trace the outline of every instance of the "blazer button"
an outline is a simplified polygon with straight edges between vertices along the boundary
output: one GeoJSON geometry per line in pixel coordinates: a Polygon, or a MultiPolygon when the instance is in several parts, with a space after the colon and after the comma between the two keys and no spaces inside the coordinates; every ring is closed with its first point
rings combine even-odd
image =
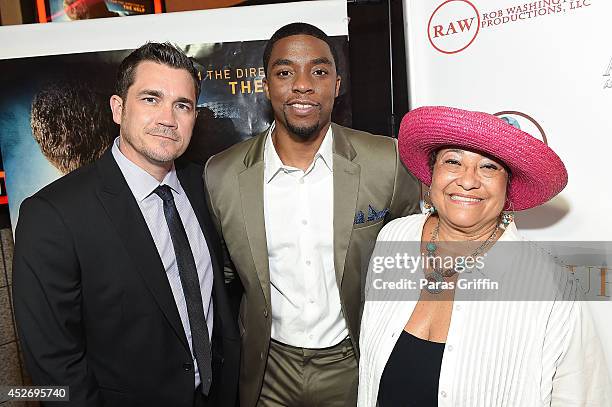
{"type": "Polygon", "coordinates": [[[184,363],[183,366],[182,365],[184,371],[187,372],[191,371],[191,370],[193,366],[191,363],[184,363]]]}
{"type": "Polygon", "coordinates": [[[268,316],[268,311],[265,307],[264,309],[264,317],[267,318],[268,316]]]}
{"type": "Polygon", "coordinates": [[[264,358],[264,354],[262,351],[260,354],[260,359],[263,360],[264,358]]]}

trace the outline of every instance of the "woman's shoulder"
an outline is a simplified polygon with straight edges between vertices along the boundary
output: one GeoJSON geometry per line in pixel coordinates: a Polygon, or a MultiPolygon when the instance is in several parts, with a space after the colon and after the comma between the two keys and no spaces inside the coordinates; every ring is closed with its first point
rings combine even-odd
{"type": "Polygon", "coordinates": [[[379,233],[378,240],[391,241],[395,241],[416,240],[420,242],[423,226],[428,215],[425,214],[416,214],[398,218],[391,221],[384,226],[379,233]]]}
{"type": "Polygon", "coordinates": [[[510,264],[513,269],[513,278],[518,279],[525,287],[526,292],[530,289],[537,293],[533,299],[543,300],[564,301],[572,302],[579,297],[578,286],[570,269],[554,254],[559,250],[549,242],[539,242],[530,240],[523,236],[512,223],[496,244],[501,246],[504,257],[513,259],[510,264]]]}
{"type": "Polygon", "coordinates": [[[552,255],[551,248],[547,249],[545,245],[540,242],[533,241],[528,239],[521,234],[514,223],[513,221],[506,229],[500,238],[497,243],[502,245],[506,245],[505,249],[509,252],[521,259],[529,259],[533,261],[537,261],[539,265],[547,265],[551,268],[557,269],[561,266],[560,262],[552,255]]]}

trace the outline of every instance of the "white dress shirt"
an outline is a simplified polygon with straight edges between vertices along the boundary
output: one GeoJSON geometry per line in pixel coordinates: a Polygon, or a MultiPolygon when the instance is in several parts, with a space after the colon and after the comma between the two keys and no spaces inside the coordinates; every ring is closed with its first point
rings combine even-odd
{"type": "Polygon", "coordinates": [[[333,237],[333,135],[330,127],[312,163],[306,171],[283,164],[276,151],[271,136],[274,124],[268,133],[264,149],[264,214],[269,263],[271,290],[271,338],[289,345],[306,348],[324,348],[338,344],[348,336],[348,330],[342,312],[334,264],[333,237]]]}
{"type": "Polygon", "coordinates": [[[193,352],[191,332],[186,303],[179,274],[175,253],[170,234],[163,210],[163,200],[153,192],[160,185],[166,185],[171,188],[176,207],[186,232],[196,265],[209,336],[212,337],[213,321],[213,304],[212,297],[213,273],[210,255],[206,241],[197,218],[188,198],[179,181],[174,166],[161,183],[151,175],[125,157],[119,149],[119,138],[115,138],[112,149],[112,154],[137,202],[146,222],[164,267],[173,296],[175,300],[182,324],[192,355],[195,374],[195,388],[200,384],[199,370],[193,352]]]}
{"type": "MultiPolygon", "coordinates": [[[[559,300],[530,301],[455,301],[443,356],[439,380],[438,407],[541,407],[612,406],[610,382],[601,345],[586,306],[574,297],[564,296],[559,300]]],[[[393,349],[416,305],[416,301],[391,300],[392,292],[377,293],[376,301],[367,292],[371,289],[369,281],[366,286],[366,299],[361,326],[358,407],[375,407],[377,402],[380,379],[393,349]]],[[[534,276],[541,283],[559,277],[559,281],[570,281],[569,273],[533,246],[534,250],[523,250],[518,258],[506,259],[507,269],[499,270],[505,281],[516,281],[522,270],[534,276]]],[[[393,220],[381,230],[376,245],[386,242],[420,242],[426,215],[414,215],[393,220]]],[[[491,250],[501,243],[523,241],[512,222],[491,250]]],[[[405,366],[411,375],[418,374],[419,366],[405,366]]],[[[538,284],[532,289],[547,290],[546,284],[538,284]]],[[[490,271],[485,267],[485,272],[497,273],[497,269],[490,271]]]]}

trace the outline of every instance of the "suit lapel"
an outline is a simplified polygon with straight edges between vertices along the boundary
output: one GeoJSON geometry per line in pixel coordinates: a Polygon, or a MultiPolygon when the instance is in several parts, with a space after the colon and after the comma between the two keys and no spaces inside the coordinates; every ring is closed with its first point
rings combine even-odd
{"type": "Polygon", "coordinates": [[[164,267],[143,216],[137,203],[109,149],[96,164],[102,180],[102,186],[98,191],[98,196],[104,208],[115,227],[118,235],[132,260],[133,269],[139,273],[172,328],[187,350],[189,349],[175,301],[167,279],[164,267]]]}
{"type": "Polygon", "coordinates": [[[264,167],[263,154],[267,132],[260,134],[247,153],[244,160],[246,168],[238,177],[240,194],[244,217],[244,221],[250,248],[258,278],[260,282],[266,302],[270,307],[271,302],[270,297],[270,280],[268,254],[264,215],[264,167]]]}
{"type": "Polygon", "coordinates": [[[334,208],[333,212],[334,246],[334,264],[338,287],[341,287],[346,256],[353,228],[359,189],[360,173],[360,166],[352,161],[356,154],[343,128],[332,123],[332,128],[334,140],[333,146],[334,156],[333,160],[334,208]]]}
{"type": "Polygon", "coordinates": [[[190,168],[190,164],[185,162],[176,162],[177,176],[186,194],[198,220],[201,229],[205,238],[210,253],[211,259],[215,272],[221,266],[217,260],[217,254],[221,253],[220,243],[213,225],[209,217],[204,215],[208,213],[206,205],[204,191],[204,181],[201,174],[193,171],[200,166],[195,166],[190,168]]]}
{"type": "Polygon", "coordinates": [[[180,160],[175,163],[178,177],[182,187],[186,194],[195,214],[206,241],[210,256],[213,272],[213,288],[212,295],[214,306],[214,323],[213,336],[216,337],[218,332],[227,333],[231,328],[231,324],[225,325],[225,319],[221,316],[223,313],[223,308],[229,309],[224,294],[224,284],[223,253],[220,240],[212,222],[206,205],[203,175],[203,167],[200,172],[200,166],[180,160]]]}
{"type": "MultiPolygon", "coordinates": [[[[359,189],[360,171],[360,166],[352,161],[355,157],[356,153],[343,129],[332,122],[332,128],[334,140],[333,144],[334,194],[333,222],[334,234],[334,264],[338,287],[341,287],[346,256],[353,227],[359,189]]],[[[263,193],[264,167],[263,154],[267,132],[260,134],[246,155],[244,160],[246,168],[239,176],[240,195],[244,216],[244,220],[250,247],[256,270],[267,304],[270,304],[270,281],[268,252],[266,238],[264,214],[264,197],[263,193]]]]}

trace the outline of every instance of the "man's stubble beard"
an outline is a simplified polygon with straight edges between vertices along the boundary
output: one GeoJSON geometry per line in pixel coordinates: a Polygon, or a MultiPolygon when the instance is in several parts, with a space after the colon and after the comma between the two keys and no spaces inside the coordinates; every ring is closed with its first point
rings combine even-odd
{"type": "MultiPolygon", "coordinates": [[[[163,164],[174,161],[174,160],[179,157],[166,152],[162,149],[159,148],[160,152],[153,148],[149,148],[146,144],[142,139],[136,140],[130,135],[129,131],[121,131],[122,138],[126,143],[130,145],[132,149],[141,155],[150,162],[157,164],[163,164]]],[[[144,137],[154,137],[147,135],[145,132],[144,137]]]]}
{"type": "Polygon", "coordinates": [[[285,117],[286,126],[288,131],[293,135],[304,141],[306,141],[314,137],[318,132],[321,128],[319,119],[313,126],[300,127],[293,125],[288,119],[286,113],[283,113],[285,117]]]}

